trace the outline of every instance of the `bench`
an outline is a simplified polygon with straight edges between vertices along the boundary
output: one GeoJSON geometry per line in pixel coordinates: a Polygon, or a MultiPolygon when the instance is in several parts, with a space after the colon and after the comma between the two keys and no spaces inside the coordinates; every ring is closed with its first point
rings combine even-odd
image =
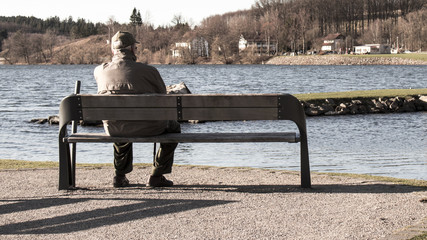
{"type": "Polygon", "coordinates": [[[75,144],[81,142],[127,142],[154,143],[158,142],[181,143],[213,143],[236,142],[285,142],[296,143],[300,141],[301,187],[310,189],[311,185],[305,114],[299,100],[288,94],[221,94],[217,95],[209,94],[143,94],[123,95],[117,94],[111,95],[73,94],[61,100],[59,116],[60,120],[59,129],[59,190],[75,188],[75,144]],[[291,120],[297,125],[299,132],[233,133],[170,133],[157,136],[143,137],[112,137],[105,134],[103,130],[99,133],[83,133],[69,132],[68,126],[71,121],[84,121],[107,120],[175,120],[179,121],[190,120],[216,121],[257,120],[291,120]],[[70,151],[70,144],[74,145],[74,151],[70,151]]]}

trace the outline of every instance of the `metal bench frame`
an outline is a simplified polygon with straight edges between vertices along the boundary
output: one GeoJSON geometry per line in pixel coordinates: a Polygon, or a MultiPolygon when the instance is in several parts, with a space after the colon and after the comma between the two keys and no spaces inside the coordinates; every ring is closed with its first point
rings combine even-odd
{"type": "Polygon", "coordinates": [[[301,187],[310,189],[311,185],[305,113],[298,99],[288,94],[176,94],[167,95],[159,94],[107,95],[73,94],[62,100],[60,105],[59,144],[59,190],[75,188],[75,144],[79,142],[170,142],[178,143],[191,142],[289,142],[293,143],[300,142],[301,187]],[[292,132],[256,133],[195,133],[165,134],[157,136],[143,137],[115,137],[107,136],[104,132],[100,133],[69,133],[67,128],[69,122],[82,121],[106,120],[175,120],[179,121],[190,120],[216,121],[221,120],[289,120],[294,122],[299,129],[299,133],[292,132]],[[70,151],[70,144],[73,144],[73,151],[70,151]]]}

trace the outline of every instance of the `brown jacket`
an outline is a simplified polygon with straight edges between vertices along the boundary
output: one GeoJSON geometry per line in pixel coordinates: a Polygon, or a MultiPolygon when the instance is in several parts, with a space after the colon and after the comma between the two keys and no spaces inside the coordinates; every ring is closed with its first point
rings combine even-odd
{"type": "MultiPolygon", "coordinates": [[[[114,55],[111,62],[95,67],[94,74],[98,87],[98,94],[130,94],[157,93],[166,94],[166,87],[157,69],[151,66],[137,62],[134,54],[128,50],[122,50],[122,51],[114,55]]],[[[144,136],[157,135],[163,133],[167,125],[167,121],[104,121],[104,127],[107,134],[111,136],[144,136]]]]}

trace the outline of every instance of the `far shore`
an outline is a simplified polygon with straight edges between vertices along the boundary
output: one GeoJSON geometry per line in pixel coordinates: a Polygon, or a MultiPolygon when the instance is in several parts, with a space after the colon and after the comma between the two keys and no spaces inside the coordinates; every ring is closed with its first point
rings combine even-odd
{"type": "Polygon", "coordinates": [[[427,65],[427,54],[377,54],[375,55],[313,55],[291,56],[281,56],[272,58],[264,64],[279,65],[427,65]]]}
{"type": "MultiPolygon", "coordinates": [[[[421,53],[393,54],[378,54],[356,55],[349,54],[309,55],[287,56],[260,56],[248,62],[244,57],[239,60],[235,60],[229,65],[248,65],[255,64],[278,65],[323,65],[327,66],[358,65],[427,65],[427,52],[421,53]]],[[[221,61],[203,60],[194,64],[195,65],[227,65],[221,61]]],[[[147,62],[151,65],[171,65],[169,63],[155,62],[147,62]]],[[[4,65],[8,64],[6,60],[0,58],[0,65],[4,65]]],[[[50,63],[38,64],[36,65],[60,65],[60,64],[48,62],[50,63]]],[[[16,63],[13,65],[29,65],[25,63],[16,63]]],[[[109,56],[102,57],[108,61],[111,57],[109,56]]],[[[172,65],[189,65],[187,64],[181,64],[177,63],[172,65]]],[[[102,63],[93,63],[96,65],[102,63]]],[[[74,65],[72,64],[64,64],[67,65],[74,65]]]]}

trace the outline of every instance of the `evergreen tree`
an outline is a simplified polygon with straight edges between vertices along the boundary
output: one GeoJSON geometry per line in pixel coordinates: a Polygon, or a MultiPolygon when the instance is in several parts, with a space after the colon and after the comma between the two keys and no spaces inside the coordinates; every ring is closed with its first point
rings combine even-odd
{"type": "Polygon", "coordinates": [[[140,11],[135,8],[134,8],[132,12],[132,15],[130,17],[130,21],[133,26],[138,26],[136,25],[141,26],[142,24],[142,20],[141,16],[140,11]]]}

